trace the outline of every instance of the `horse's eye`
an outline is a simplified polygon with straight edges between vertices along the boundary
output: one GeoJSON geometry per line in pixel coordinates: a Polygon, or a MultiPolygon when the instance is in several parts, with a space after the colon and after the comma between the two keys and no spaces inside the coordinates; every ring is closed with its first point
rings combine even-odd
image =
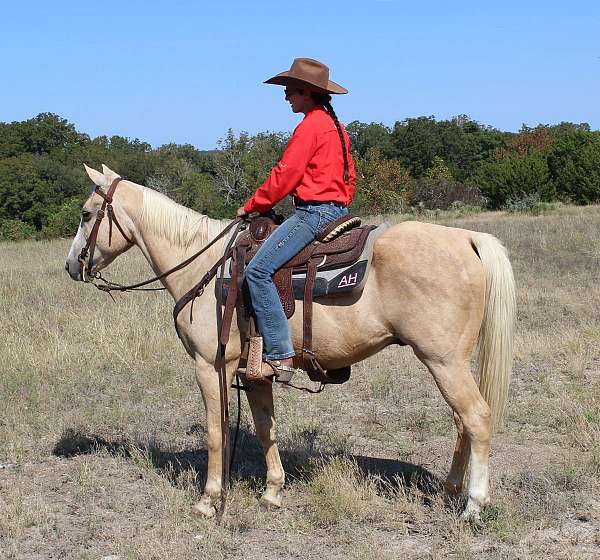
{"type": "Polygon", "coordinates": [[[83,209],[81,213],[82,220],[87,222],[90,218],[91,217],[91,213],[89,210],[83,209]]]}

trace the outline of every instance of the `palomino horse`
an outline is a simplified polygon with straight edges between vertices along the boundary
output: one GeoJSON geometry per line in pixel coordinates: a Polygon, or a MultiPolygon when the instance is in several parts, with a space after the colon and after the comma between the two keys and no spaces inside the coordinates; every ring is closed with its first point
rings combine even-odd
{"type": "MultiPolygon", "coordinates": [[[[314,350],[325,368],[340,368],[367,358],[390,344],[409,345],[430,371],[445,400],[453,410],[458,436],[446,487],[449,492],[460,493],[470,459],[470,476],[465,517],[476,517],[489,500],[488,466],[492,427],[501,421],[507,398],[511,371],[515,292],[512,270],[503,245],[491,235],[425,223],[407,221],[389,228],[376,240],[369,277],[362,294],[337,297],[334,305],[314,304],[314,350]],[[478,386],[470,370],[470,358],[477,344],[478,386]]],[[[93,272],[106,268],[115,258],[137,244],[156,274],[170,269],[215,237],[228,223],[203,216],[146,187],[122,179],[114,195],[112,218],[117,225],[110,241],[108,219],[98,227],[93,272]]],[[[207,421],[208,474],[202,499],[192,507],[195,514],[212,516],[221,494],[221,438],[219,385],[215,366],[217,342],[214,279],[194,306],[194,323],[186,311],[178,316],[178,326],[185,349],[195,361],[197,381],[205,404],[207,421]]],[[[247,394],[257,433],[264,449],[267,469],[267,487],[260,501],[279,507],[285,478],[276,441],[272,386],[257,383],[247,394]]],[[[225,243],[223,239],[187,267],[161,280],[176,301],[189,290],[223,253],[225,243]]],[[[81,223],[65,263],[71,278],[84,281],[78,260],[104,198],[93,192],[83,207],[81,223]]],[[[229,388],[232,382],[241,350],[239,327],[234,324],[225,356],[229,388]]],[[[118,176],[104,165],[102,173],[85,167],[92,181],[105,192],[118,176]]],[[[298,310],[290,321],[294,347],[300,350],[302,341],[302,311],[298,310]]]]}

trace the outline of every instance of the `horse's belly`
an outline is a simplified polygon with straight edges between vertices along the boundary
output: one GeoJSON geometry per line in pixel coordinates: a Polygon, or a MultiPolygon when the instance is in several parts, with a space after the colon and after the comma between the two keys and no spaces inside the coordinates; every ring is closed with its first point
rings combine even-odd
{"type": "MultiPolygon", "coordinates": [[[[374,354],[390,344],[398,341],[388,328],[374,290],[374,280],[371,276],[362,293],[331,298],[313,303],[313,312],[312,331],[313,349],[319,362],[323,367],[331,369],[353,364],[374,354]]],[[[301,355],[303,344],[303,312],[301,302],[297,302],[296,310],[290,324],[293,342],[297,355],[301,355]]]]}

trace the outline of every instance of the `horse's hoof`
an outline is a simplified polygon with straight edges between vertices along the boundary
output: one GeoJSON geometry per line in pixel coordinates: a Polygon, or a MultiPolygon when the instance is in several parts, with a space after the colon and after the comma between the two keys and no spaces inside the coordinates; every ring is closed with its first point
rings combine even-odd
{"type": "Polygon", "coordinates": [[[203,498],[201,501],[195,504],[191,508],[191,514],[196,517],[206,518],[210,518],[214,517],[216,513],[216,509],[209,499],[205,500],[203,498]]]}
{"type": "Polygon", "coordinates": [[[282,501],[281,494],[279,493],[275,495],[265,493],[261,497],[259,501],[260,506],[265,509],[278,509],[282,506],[282,501]]]}
{"type": "Polygon", "coordinates": [[[481,516],[480,518],[481,511],[481,507],[472,500],[470,498],[461,516],[463,520],[473,523],[477,524],[481,522],[481,516]]]}

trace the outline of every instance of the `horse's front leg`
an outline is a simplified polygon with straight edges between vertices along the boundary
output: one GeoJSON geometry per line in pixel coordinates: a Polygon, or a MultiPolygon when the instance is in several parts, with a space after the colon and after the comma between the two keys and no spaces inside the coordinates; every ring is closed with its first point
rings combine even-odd
{"type": "Polygon", "coordinates": [[[248,385],[247,397],[249,402],[257,435],[262,445],[264,451],[267,470],[267,484],[266,489],[261,498],[261,503],[266,506],[280,507],[282,490],[285,480],[285,476],[276,441],[276,428],[274,415],[273,392],[272,385],[264,383],[254,383],[248,385]]]}
{"type": "MultiPolygon", "coordinates": [[[[216,504],[221,497],[222,481],[222,453],[220,399],[218,373],[215,369],[214,365],[208,362],[198,355],[196,361],[196,379],[201,392],[206,412],[207,432],[208,465],[206,482],[203,494],[199,502],[192,506],[192,514],[211,518],[216,512],[216,504]]],[[[227,386],[229,399],[232,380],[237,367],[237,360],[227,363],[227,386]]]]}

